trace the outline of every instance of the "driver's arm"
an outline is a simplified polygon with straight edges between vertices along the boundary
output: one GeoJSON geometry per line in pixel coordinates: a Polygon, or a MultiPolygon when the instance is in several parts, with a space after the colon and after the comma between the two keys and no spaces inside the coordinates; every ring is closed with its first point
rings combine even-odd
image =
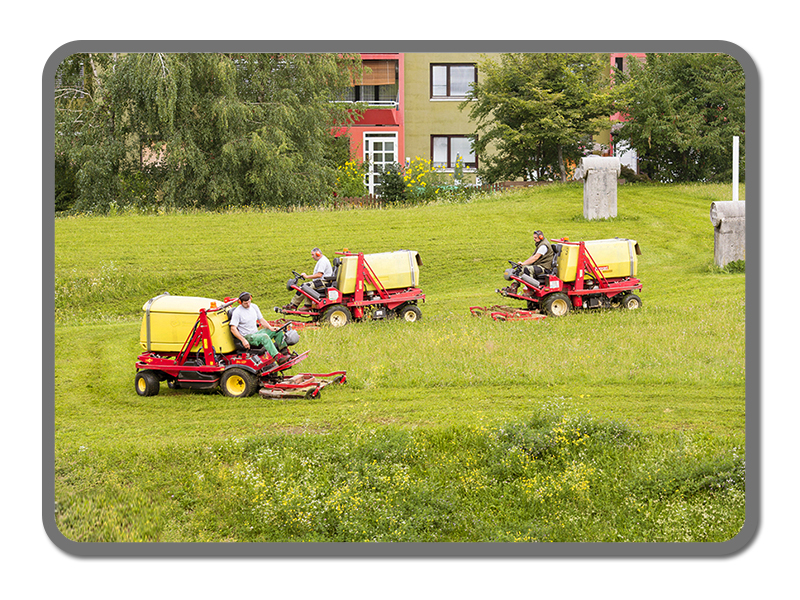
{"type": "Polygon", "coordinates": [[[259,325],[263,328],[264,328],[268,329],[272,331],[275,331],[279,328],[276,326],[274,326],[264,319],[259,319],[258,321],[258,325],[259,325]]]}

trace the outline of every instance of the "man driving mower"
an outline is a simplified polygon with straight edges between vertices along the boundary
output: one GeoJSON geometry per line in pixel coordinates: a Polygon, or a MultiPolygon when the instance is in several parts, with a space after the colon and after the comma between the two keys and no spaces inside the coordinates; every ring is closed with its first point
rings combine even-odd
{"type": "MultiPolygon", "coordinates": [[[[314,288],[321,289],[324,285],[323,278],[333,275],[333,268],[328,258],[324,256],[319,248],[315,247],[312,251],[312,256],[316,261],[312,274],[300,273],[302,279],[310,280],[314,288]]],[[[304,297],[300,292],[296,292],[290,303],[284,306],[282,310],[296,310],[304,297]]],[[[306,308],[311,308],[308,302],[306,308]]]]}
{"type": "MultiPolygon", "coordinates": [[[[554,252],[549,241],[545,237],[541,230],[537,230],[533,232],[534,242],[536,246],[534,253],[527,259],[519,263],[522,268],[522,273],[531,276],[535,282],[539,276],[544,275],[548,272],[552,265],[554,252]]],[[[514,281],[506,290],[512,293],[516,292],[520,282],[514,281]]]]}
{"type": "Polygon", "coordinates": [[[258,306],[252,302],[252,295],[248,292],[242,292],[238,298],[240,303],[231,313],[230,322],[230,330],[232,334],[245,350],[249,350],[253,347],[263,347],[270,356],[276,360],[278,364],[282,364],[291,358],[289,354],[285,352],[291,340],[287,340],[284,331],[265,320],[258,306]]]}

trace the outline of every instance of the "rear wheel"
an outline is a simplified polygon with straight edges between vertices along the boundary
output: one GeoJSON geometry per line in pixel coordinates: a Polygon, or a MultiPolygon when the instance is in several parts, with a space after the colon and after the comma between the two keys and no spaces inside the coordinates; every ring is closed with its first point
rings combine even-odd
{"type": "Polygon", "coordinates": [[[402,319],[407,322],[414,322],[418,321],[422,318],[422,314],[420,310],[417,306],[413,305],[406,305],[398,312],[398,316],[402,319]]]}
{"type": "Polygon", "coordinates": [[[550,316],[559,317],[567,315],[571,309],[572,305],[570,299],[565,293],[557,292],[546,297],[543,302],[542,306],[546,314],[550,316]]]}
{"type": "Polygon", "coordinates": [[[352,320],[352,314],[346,306],[342,305],[335,305],[330,307],[324,311],[321,318],[322,322],[326,323],[334,327],[340,327],[345,325],[352,320]]]}
{"type": "Polygon", "coordinates": [[[158,394],[160,386],[160,382],[158,377],[154,372],[146,370],[138,372],[135,377],[135,388],[138,395],[143,396],[153,396],[158,394]]]}
{"type": "Polygon", "coordinates": [[[624,296],[621,302],[622,308],[630,310],[641,308],[642,304],[640,297],[631,293],[624,296]]]}
{"type": "Polygon", "coordinates": [[[224,372],[220,381],[220,385],[223,395],[233,398],[242,398],[250,396],[256,389],[257,381],[254,375],[242,369],[237,368],[233,368],[224,372]]]}

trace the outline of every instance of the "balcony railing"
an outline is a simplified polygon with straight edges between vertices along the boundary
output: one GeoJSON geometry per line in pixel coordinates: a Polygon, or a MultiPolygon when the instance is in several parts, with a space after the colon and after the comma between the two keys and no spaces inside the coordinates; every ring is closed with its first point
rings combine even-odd
{"type": "Polygon", "coordinates": [[[358,101],[352,100],[346,100],[332,101],[333,103],[354,104],[359,104],[367,106],[369,108],[397,108],[399,105],[399,101],[395,99],[396,100],[370,100],[366,101],[362,100],[358,101]]]}

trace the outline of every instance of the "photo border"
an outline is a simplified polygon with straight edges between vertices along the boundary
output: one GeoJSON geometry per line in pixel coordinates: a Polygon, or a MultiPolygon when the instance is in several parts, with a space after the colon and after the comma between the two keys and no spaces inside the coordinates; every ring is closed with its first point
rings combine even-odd
{"type": "Polygon", "coordinates": [[[53,159],[55,112],[53,81],[58,64],[73,53],[200,52],[408,52],[477,52],[486,53],[509,52],[549,53],[568,52],[670,52],[727,53],[739,62],[746,77],[747,171],[745,191],[751,207],[745,229],[752,260],[747,270],[746,303],[746,438],[747,482],[745,522],[739,533],[729,541],[713,543],[693,542],[631,543],[603,542],[547,543],[481,542],[409,543],[404,542],[368,543],[311,542],[307,543],[165,543],[159,542],[81,543],[67,539],[56,526],[53,508],[55,496],[55,352],[42,351],[42,522],[49,539],[62,551],[78,557],[239,557],[310,558],[488,558],[695,557],[717,557],[733,555],[747,548],[758,534],[761,511],[761,312],[759,292],[761,288],[761,88],[758,70],[750,55],[735,43],[718,40],[536,41],[532,40],[458,41],[381,40],[351,41],[253,40],[203,41],[85,40],[66,43],[52,52],[42,71],[42,245],[43,255],[42,348],[54,348],[55,223],[54,218],[55,165],[53,159]]]}

